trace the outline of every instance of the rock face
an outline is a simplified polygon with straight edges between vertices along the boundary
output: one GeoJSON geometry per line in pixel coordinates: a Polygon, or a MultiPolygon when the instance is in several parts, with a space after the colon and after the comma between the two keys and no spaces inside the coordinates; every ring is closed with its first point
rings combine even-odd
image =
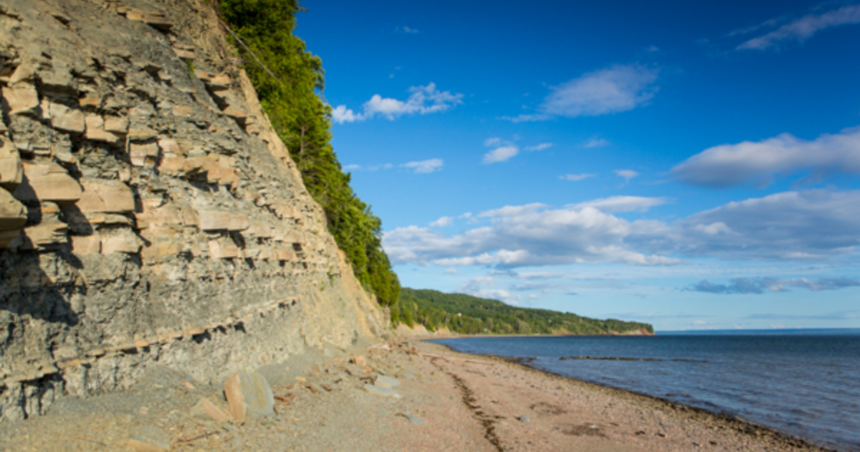
{"type": "Polygon", "coordinates": [[[126,389],[150,366],[171,366],[205,381],[222,381],[235,371],[280,362],[308,347],[339,346],[384,331],[383,317],[374,300],[362,290],[327,229],[322,209],[310,198],[285,147],[273,131],[244,72],[236,65],[211,6],[204,0],[85,0],[3,0],[0,4],[0,89],[2,104],[0,127],[0,420],[42,415],[56,398],[126,389]]]}

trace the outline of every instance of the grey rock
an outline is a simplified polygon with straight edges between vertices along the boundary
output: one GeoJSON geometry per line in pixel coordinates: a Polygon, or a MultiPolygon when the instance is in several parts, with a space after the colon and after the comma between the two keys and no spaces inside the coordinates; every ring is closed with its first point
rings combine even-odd
{"type": "Polygon", "coordinates": [[[374,385],[366,384],[364,386],[364,390],[372,394],[378,395],[384,397],[389,397],[398,399],[403,397],[398,393],[389,388],[374,385]]]}
{"type": "Polygon", "coordinates": [[[519,416],[521,417],[517,417],[517,420],[524,423],[528,423],[529,421],[529,420],[528,416],[519,416]]]}

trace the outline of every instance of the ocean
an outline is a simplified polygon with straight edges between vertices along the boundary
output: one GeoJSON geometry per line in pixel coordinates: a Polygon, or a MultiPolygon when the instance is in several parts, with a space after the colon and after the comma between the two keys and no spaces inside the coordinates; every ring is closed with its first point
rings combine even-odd
{"type": "Polygon", "coordinates": [[[544,371],[589,382],[637,392],[712,411],[737,416],[839,452],[860,451],[860,329],[843,331],[771,332],[720,334],[667,333],[652,337],[626,336],[580,337],[481,337],[433,340],[463,353],[490,354],[514,358],[536,358],[527,364],[544,371]]]}

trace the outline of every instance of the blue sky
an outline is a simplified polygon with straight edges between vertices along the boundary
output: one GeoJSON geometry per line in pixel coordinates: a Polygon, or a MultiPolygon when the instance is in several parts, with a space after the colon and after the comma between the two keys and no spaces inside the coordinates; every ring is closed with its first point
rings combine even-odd
{"type": "Polygon", "coordinates": [[[358,193],[384,221],[384,245],[404,285],[501,299],[511,304],[652,322],[658,330],[725,328],[860,327],[858,256],[860,229],[860,3],[854,2],[641,2],[460,2],[307,1],[297,31],[326,67],[325,100],[333,106],[333,144],[358,193]]]}

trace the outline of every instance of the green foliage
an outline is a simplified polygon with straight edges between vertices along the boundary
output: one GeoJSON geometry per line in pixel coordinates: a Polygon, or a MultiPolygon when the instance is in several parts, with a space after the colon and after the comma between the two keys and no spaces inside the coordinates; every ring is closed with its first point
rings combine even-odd
{"type": "Polygon", "coordinates": [[[331,108],[318,96],[324,88],[324,72],[321,59],[307,51],[304,42],[293,34],[296,24],[296,14],[302,10],[297,0],[221,0],[219,8],[222,18],[254,55],[250,55],[242,45],[235,45],[247,62],[245,69],[253,83],[263,107],[278,134],[287,146],[302,175],[306,188],[325,211],[329,229],[352,265],[356,277],[376,295],[383,306],[396,305],[400,290],[400,284],[381,245],[381,220],[371,212],[371,208],[357,197],[350,186],[350,174],[344,173],[331,145],[330,116],[331,108]],[[258,60],[277,77],[273,77],[256,61],[258,60]]]}
{"type": "MultiPolygon", "coordinates": [[[[451,331],[462,334],[570,334],[593,335],[628,332],[643,329],[653,334],[653,328],[650,324],[624,321],[614,319],[600,320],[583,317],[573,314],[541,309],[518,308],[496,300],[484,299],[462,294],[447,294],[432,290],[419,290],[403,288],[400,293],[400,305],[398,313],[405,312],[409,317],[409,323],[420,323],[432,331],[441,328],[447,328],[451,331]],[[402,309],[408,305],[411,309],[402,309]]],[[[394,309],[392,309],[392,318],[394,321],[394,309]]]]}

